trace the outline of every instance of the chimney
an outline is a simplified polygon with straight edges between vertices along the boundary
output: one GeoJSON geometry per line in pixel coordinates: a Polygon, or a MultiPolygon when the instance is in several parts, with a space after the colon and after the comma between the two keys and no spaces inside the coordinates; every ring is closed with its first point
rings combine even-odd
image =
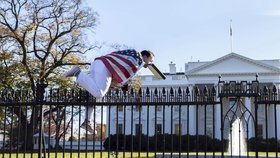
{"type": "Polygon", "coordinates": [[[171,61],[171,63],[169,65],[169,73],[172,74],[176,74],[176,65],[175,67],[176,64],[171,61]]]}

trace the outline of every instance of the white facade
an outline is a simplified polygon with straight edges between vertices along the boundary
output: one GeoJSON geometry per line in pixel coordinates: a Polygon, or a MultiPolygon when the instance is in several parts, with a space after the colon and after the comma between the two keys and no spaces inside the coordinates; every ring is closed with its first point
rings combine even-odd
{"type": "MultiPolygon", "coordinates": [[[[195,85],[208,85],[217,86],[218,82],[218,76],[222,76],[222,81],[252,81],[256,79],[256,74],[258,74],[258,79],[261,86],[266,85],[268,86],[275,85],[279,88],[280,78],[280,60],[254,60],[235,53],[231,53],[215,60],[207,62],[189,62],[185,64],[185,72],[176,72],[176,68],[174,63],[170,62],[170,73],[166,73],[166,80],[159,80],[151,75],[141,76],[143,87],[149,87],[151,91],[155,88],[181,87],[183,89],[189,86],[190,92],[195,85]]],[[[120,133],[131,134],[131,129],[133,129],[132,133],[135,135],[140,122],[143,134],[151,136],[155,134],[155,128],[158,133],[178,134],[179,125],[181,126],[181,133],[183,135],[188,133],[192,135],[199,134],[204,135],[206,130],[206,134],[211,136],[215,131],[215,137],[221,140],[221,118],[220,105],[215,105],[215,109],[213,106],[207,106],[206,111],[208,111],[205,118],[204,106],[198,108],[198,116],[195,115],[197,111],[196,106],[189,106],[189,109],[185,106],[182,106],[181,113],[181,125],[179,123],[179,106],[165,106],[164,109],[160,106],[155,114],[155,107],[151,106],[147,110],[147,106],[143,106],[140,114],[138,109],[134,107],[133,113],[133,117],[131,117],[131,106],[126,107],[126,118],[124,122],[124,109],[118,111],[118,120],[117,122],[116,107],[111,108],[110,127],[110,133],[115,135],[118,123],[120,133]],[[171,117],[171,108],[173,108],[173,117],[171,117]],[[189,111],[189,115],[187,115],[187,109],[189,111]],[[162,125],[164,121],[166,125],[162,125]],[[133,128],[130,127],[132,123],[133,128]]],[[[265,110],[264,106],[259,106],[258,128],[259,133],[264,137],[266,136],[266,127],[268,130],[268,138],[275,137],[275,121],[273,106],[269,106],[267,115],[268,123],[265,122],[265,110]]],[[[246,108],[253,114],[254,112],[254,101],[250,98],[242,98],[246,108]]],[[[248,124],[249,138],[254,136],[253,123],[252,119],[249,119],[248,124]]],[[[224,109],[223,114],[228,110],[232,102],[228,97],[223,102],[224,109]]],[[[280,128],[280,107],[277,105],[277,127],[280,128]]],[[[280,130],[277,130],[278,139],[280,135],[280,130]]],[[[249,117],[249,112],[245,113],[245,117],[249,117]]],[[[225,124],[224,128],[229,128],[229,124],[225,124]]],[[[225,131],[224,136],[229,134],[225,131]]],[[[109,119],[107,115],[107,122],[109,119]]]]}

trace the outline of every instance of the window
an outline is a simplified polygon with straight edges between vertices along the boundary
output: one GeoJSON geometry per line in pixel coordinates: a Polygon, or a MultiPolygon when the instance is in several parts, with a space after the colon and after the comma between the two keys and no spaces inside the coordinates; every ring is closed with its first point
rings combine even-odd
{"type": "Polygon", "coordinates": [[[176,135],[180,135],[180,131],[182,131],[181,126],[181,124],[175,124],[175,133],[176,135]]]}
{"type": "Polygon", "coordinates": [[[257,137],[259,138],[263,138],[263,126],[259,124],[258,126],[257,133],[257,137]]]}
{"type": "Polygon", "coordinates": [[[206,130],[206,135],[212,138],[213,138],[213,136],[212,127],[208,127],[207,125],[206,130]]]}
{"type": "Polygon", "coordinates": [[[156,130],[157,134],[162,134],[162,124],[157,124],[156,126],[156,130]]]}
{"type": "Polygon", "coordinates": [[[116,133],[121,134],[123,134],[123,124],[118,124],[117,128],[118,127],[116,130],[116,133]],[[118,133],[117,131],[118,129],[118,133]]]}
{"type": "Polygon", "coordinates": [[[136,135],[142,134],[142,124],[136,124],[136,126],[135,131],[136,135]]]}
{"type": "Polygon", "coordinates": [[[237,98],[229,98],[229,109],[230,107],[232,111],[235,111],[237,107],[237,98]],[[233,107],[233,108],[232,109],[232,107],[233,107]]]}

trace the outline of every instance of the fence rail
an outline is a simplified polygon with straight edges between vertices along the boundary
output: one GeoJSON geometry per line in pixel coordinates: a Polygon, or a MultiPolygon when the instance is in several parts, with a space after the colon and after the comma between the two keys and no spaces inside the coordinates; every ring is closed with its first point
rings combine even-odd
{"type": "Polygon", "coordinates": [[[43,85],[39,86],[36,92],[25,90],[1,90],[0,95],[0,145],[2,158],[15,156],[20,157],[75,157],[75,155],[87,157],[204,157],[251,156],[255,157],[270,156],[278,157],[279,145],[279,126],[280,122],[279,99],[279,86],[269,84],[259,83],[258,80],[249,82],[245,81],[238,82],[234,81],[227,82],[219,80],[218,84],[208,85],[197,85],[186,87],[158,88],[130,89],[126,92],[119,89],[111,89],[107,95],[101,100],[97,100],[88,93],[80,89],[62,89],[47,88],[43,85]],[[90,120],[92,131],[82,129],[81,126],[85,119],[90,120]],[[264,151],[264,155],[259,154],[264,151]]]}

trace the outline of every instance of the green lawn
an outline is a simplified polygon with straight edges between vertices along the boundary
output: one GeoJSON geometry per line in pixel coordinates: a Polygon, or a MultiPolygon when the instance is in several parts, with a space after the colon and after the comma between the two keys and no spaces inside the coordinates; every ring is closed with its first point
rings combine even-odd
{"type": "MultiPolygon", "coordinates": [[[[73,153],[65,152],[64,154],[62,153],[50,153],[50,155],[46,154],[46,158],[63,158],[63,154],[65,158],[101,158],[101,154],[100,152],[96,152],[93,157],[93,153],[91,152],[86,152],[88,153],[83,152],[79,153],[73,153]]],[[[38,154],[32,154],[32,157],[30,153],[25,154],[25,155],[21,153],[18,154],[14,153],[12,154],[5,154],[4,153],[4,158],[32,158],[37,158],[38,156],[38,154]]],[[[129,152],[124,152],[126,153],[120,152],[119,153],[118,157],[120,158],[124,157],[126,158],[131,157],[131,153],[129,152]]],[[[108,152],[102,152],[102,158],[108,158],[108,152]]],[[[141,158],[145,158],[147,157],[147,153],[141,152],[140,155],[141,158]]],[[[138,158],[138,153],[136,152],[135,151],[132,155],[133,158],[138,158]]],[[[154,153],[149,153],[148,155],[149,157],[153,157],[154,155],[154,153]]],[[[110,157],[112,158],[116,157],[116,156],[110,153],[110,157]]],[[[2,158],[3,156],[3,154],[0,154],[0,158],[2,158]]]]}
{"type": "MultiPolygon", "coordinates": [[[[63,156],[66,158],[101,158],[101,154],[102,154],[102,158],[108,158],[108,152],[95,152],[94,157],[92,152],[86,152],[88,153],[83,152],[77,153],[71,153],[67,152],[63,153],[59,152],[61,153],[50,153],[50,155],[48,155],[47,153],[46,158],[63,158],[63,156]]],[[[31,155],[30,153],[25,154],[19,153],[20,154],[13,153],[11,154],[4,154],[0,154],[0,158],[32,158],[37,158],[38,156],[37,152],[35,155],[35,153],[31,155]]],[[[147,157],[147,153],[145,152],[141,152],[140,155],[140,157],[138,152],[133,152],[132,157],[134,158],[138,158],[138,157],[142,158],[146,158],[147,157]]],[[[127,158],[131,157],[131,153],[129,152],[119,152],[118,158],[127,158]]],[[[269,152],[268,155],[270,157],[276,157],[276,152],[269,152]]],[[[261,156],[265,157],[267,153],[263,152],[258,152],[259,156],[261,156]]],[[[154,157],[155,153],[151,152],[148,155],[148,157],[154,157]]],[[[255,156],[255,152],[249,152],[249,156],[255,156]]],[[[191,155],[196,155],[195,151],[188,154],[191,155]]],[[[116,156],[110,153],[110,157],[112,158],[116,157],[116,156]]],[[[221,152],[216,152],[215,155],[221,155],[221,152]]],[[[213,155],[213,153],[208,152],[207,155],[213,155]]],[[[161,155],[163,153],[158,152],[157,155],[161,155]]],[[[198,155],[203,155],[205,154],[200,152],[198,155]]],[[[187,153],[181,153],[181,155],[187,155],[187,153]]],[[[165,155],[169,155],[171,153],[167,153],[166,151],[165,155]]],[[[178,153],[173,153],[173,155],[178,155],[178,153]]],[[[229,155],[228,153],[224,153],[224,155],[229,155]]],[[[280,151],[278,154],[278,158],[280,155],[280,151]]]]}

